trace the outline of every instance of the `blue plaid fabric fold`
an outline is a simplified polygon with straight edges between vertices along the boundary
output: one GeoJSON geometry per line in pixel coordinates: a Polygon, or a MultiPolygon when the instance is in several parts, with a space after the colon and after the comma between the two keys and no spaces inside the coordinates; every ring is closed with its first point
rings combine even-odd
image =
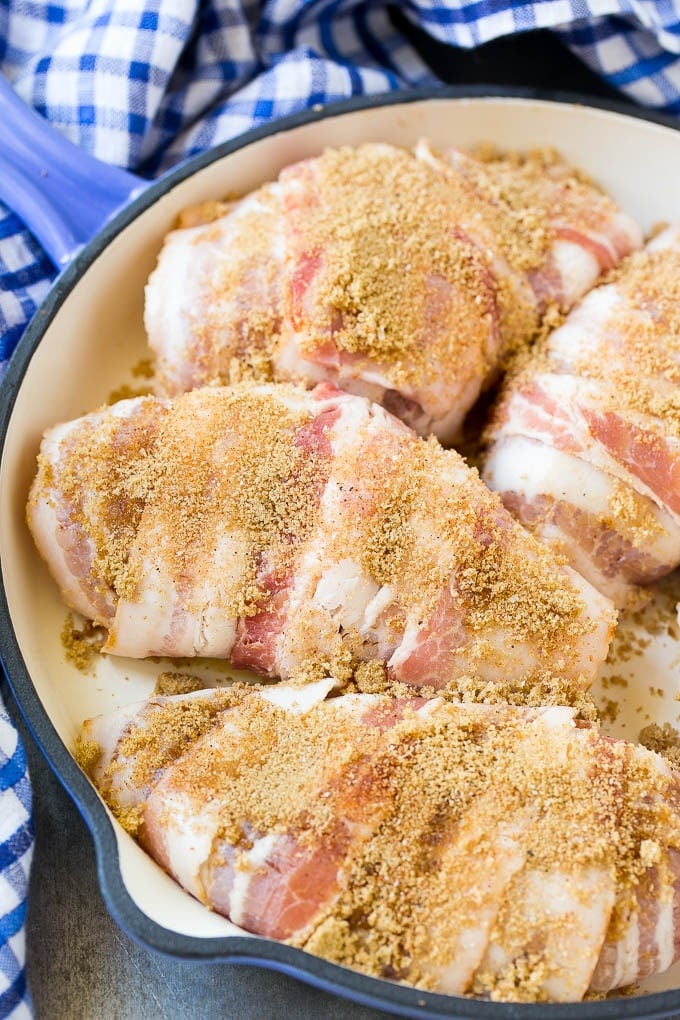
{"type": "Polygon", "coordinates": [[[33,848],[33,833],[31,815],[31,791],[23,748],[17,734],[0,702],[0,1017],[12,1016],[16,1020],[31,1017],[30,999],[27,992],[25,973],[25,942],[24,929],[29,871],[33,848]]]}
{"type": "MultiPolygon", "coordinates": [[[[152,178],[189,156],[262,123],[315,105],[355,95],[437,83],[425,63],[394,27],[388,4],[374,0],[260,0],[5,0],[0,7],[0,70],[23,98],[73,142],[100,159],[152,178]]],[[[407,20],[441,42],[468,49],[513,33],[549,28],[594,71],[633,100],[668,113],[680,113],[680,0],[513,0],[407,0],[399,6],[407,20]]],[[[27,875],[31,852],[30,791],[22,749],[0,703],[0,1017],[31,1015],[25,990],[23,932],[27,875]]],[[[0,377],[17,342],[56,274],[40,246],[11,211],[0,205],[0,377]]]]}

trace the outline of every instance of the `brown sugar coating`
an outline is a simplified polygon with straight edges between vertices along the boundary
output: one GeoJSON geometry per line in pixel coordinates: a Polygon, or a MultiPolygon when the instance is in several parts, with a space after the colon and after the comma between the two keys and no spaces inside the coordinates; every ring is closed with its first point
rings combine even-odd
{"type": "Polygon", "coordinates": [[[465,609],[467,626],[480,634],[501,620],[519,640],[539,640],[549,649],[585,633],[581,599],[551,555],[536,541],[528,540],[501,510],[499,499],[482,488],[476,471],[468,469],[455,486],[451,484],[450,468],[459,461],[451,451],[444,451],[435,440],[414,440],[402,444],[392,461],[393,471],[380,473],[379,464],[371,465],[371,451],[357,450],[357,461],[347,461],[347,478],[360,476],[358,460],[361,456],[368,484],[364,502],[375,501],[376,513],[366,517],[366,538],[361,559],[371,577],[417,598],[424,617],[430,615],[445,583],[452,573],[456,600],[465,609]],[[431,528],[436,532],[436,543],[422,541],[431,528]],[[436,507],[436,520],[431,512],[436,507]]]}
{"type": "MultiPolygon", "coordinates": [[[[264,382],[271,378],[271,357],[280,332],[282,311],[281,302],[280,266],[271,256],[273,219],[280,215],[278,197],[266,186],[258,191],[259,201],[253,209],[241,215],[237,243],[233,245],[229,258],[216,267],[213,277],[214,298],[203,311],[193,328],[199,343],[196,369],[199,378],[206,382],[218,378],[225,382],[233,383],[248,378],[264,382]],[[230,359],[216,377],[216,366],[221,366],[225,333],[230,336],[230,359]],[[222,305],[223,298],[237,308],[236,316],[230,304],[222,305]]],[[[209,226],[201,237],[201,243],[209,239],[209,226]]]]}
{"type": "Polygon", "coordinates": [[[630,487],[621,483],[617,482],[609,499],[609,507],[610,513],[602,517],[600,521],[604,526],[617,529],[633,543],[643,548],[645,543],[660,533],[661,527],[656,516],[652,512],[647,501],[642,498],[630,487]]]}
{"type": "Polygon", "coordinates": [[[465,175],[481,201],[480,205],[508,263],[518,271],[527,272],[538,268],[544,261],[556,237],[550,218],[555,210],[549,198],[554,189],[547,176],[548,168],[576,181],[578,171],[567,166],[553,150],[532,150],[526,153],[505,153],[488,144],[471,149],[473,159],[465,162],[465,175]]]}
{"type": "MultiPolygon", "coordinates": [[[[134,599],[137,579],[130,566],[130,556],[144,512],[152,505],[154,514],[168,523],[164,559],[190,567],[195,555],[209,543],[217,528],[231,527],[244,532],[253,551],[275,546],[284,563],[292,554],[289,535],[302,539],[312,523],[306,493],[316,477],[315,456],[292,442],[296,431],[311,417],[307,413],[286,412],[286,408],[241,388],[232,394],[216,390],[177,399],[168,417],[166,404],[151,397],[128,422],[124,417],[105,413],[82,420],[80,426],[63,441],[58,466],[42,458],[36,487],[59,488],[59,497],[71,510],[71,519],[85,530],[97,550],[90,571],[101,587],[111,587],[116,595],[134,599]],[[251,442],[253,435],[266,445],[267,453],[264,457],[251,442]]],[[[233,595],[237,613],[248,614],[262,594],[254,585],[255,559],[250,564],[252,580],[233,595]]]]}
{"type": "MultiPolygon", "coordinates": [[[[511,209],[518,211],[526,207],[531,207],[533,223],[526,226],[531,235],[538,216],[544,216],[541,234],[551,231],[550,223],[583,219],[584,228],[599,229],[617,209],[615,202],[603,192],[586,172],[567,163],[554,147],[546,146],[523,151],[503,151],[487,143],[472,148],[472,155],[484,165],[489,188],[495,189],[511,209]],[[592,202],[593,192],[597,197],[597,202],[592,202]]],[[[542,247],[533,258],[534,267],[547,248],[545,239],[541,238],[542,247]]]]}
{"type": "MultiPolygon", "coordinates": [[[[307,495],[318,481],[318,467],[315,455],[294,442],[298,432],[312,417],[306,410],[295,411],[245,386],[231,390],[221,389],[198,391],[178,398],[161,433],[154,458],[145,464],[146,472],[132,479],[154,520],[159,522],[165,542],[163,558],[172,577],[178,569],[190,576],[210,569],[209,550],[217,546],[221,532],[231,530],[244,538],[246,565],[231,587],[225,577],[222,598],[224,612],[237,616],[253,614],[265,594],[256,583],[257,557],[264,550],[269,550],[284,571],[291,564],[297,545],[303,542],[314,522],[314,512],[307,495]]],[[[130,586],[120,593],[135,599],[135,578],[130,578],[130,586]]]]}
{"type": "Polygon", "coordinates": [[[311,206],[309,217],[302,228],[302,247],[322,253],[322,281],[316,294],[316,310],[307,323],[309,333],[304,343],[310,347],[327,340],[330,315],[339,314],[343,325],[333,332],[333,342],[344,351],[369,355],[379,362],[402,367],[403,381],[418,383],[444,359],[478,357],[478,372],[485,375],[484,350],[495,298],[488,262],[456,225],[454,192],[432,169],[405,151],[391,150],[388,160],[380,147],[327,150],[318,162],[319,201],[311,206]],[[429,303],[437,297],[427,282],[433,278],[440,280],[452,302],[445,325],[440,323],[434,335],[423,336],[429,303]],[[471,325],[466,319],[476,304],[480,308],[471,325]]]}
{"type": "MultiPolygon", "coordinates": [[[[196,297],[196,306],[186,310],[187,326],[193,334],[191,376],[192,386],[215,382],[232,383],[245,379],[268,380],[271,376],[271,355],[279,334],[281,323],[281,267],[277,259],[271,257],[272,237],[277,232],[281,212],[278,193],[266,184],[256,192],[251,202],[214,202],[191,208],[180,220],[179,227],[195,228],[187,258],[204,259],[203,249],[228,245],[229,257],[218,262],[207,271],[202,286],[210,292],[196,297]],[[226,223],[235,223],[233,231],[224,233],[226,223]]],[[[173,390],[172,386],[166,387],[161,359],[159,388],[173,390]]]]}
{"type": "MultiPolygon", "coordinates": [[[[29,499],[28,516],[30,527],[39,499],[44,498],[52,509],[58,521],[67,524],[70,532],[65,549],[84,576],[81,582],[88,592],[95,622],[104,626],[108,623],[119,587],[123,582],[129,551],[138,527],[144,504],[143,493],[136,492],[130,480],[145,472],[164,412],[164,405],[151,396],[119,404],[120,414],[112,414],[107,407],[82,419],[77,428],[57,427],[47,433],[38,462],[38,473],[29,499]]],[[[40,551],[47,557],[46,548],[40,551]]]]}

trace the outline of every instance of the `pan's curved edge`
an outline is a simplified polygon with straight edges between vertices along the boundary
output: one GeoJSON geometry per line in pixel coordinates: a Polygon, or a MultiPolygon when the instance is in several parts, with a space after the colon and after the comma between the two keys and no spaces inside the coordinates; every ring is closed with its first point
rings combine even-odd
{"type": "MultiPolygon", "coordinates": [[[[202,963],[234,963],[258,966],[279,971],[320,989],[370,1007],[421,1020],[530,1020],[657,1020],[680,1010],[680,988],[641,996],[572,1004],[530,1004],[500,1003],[441,995],[369,977],[277,942],[250,936],[200,938],[170,931],[154,921],[139,908],[123,881],[116,833],[102,802],[54,728],[35,690],[13,632],[0,561],[0,660],[24,721],[60,783],[73,800],[92,835],[96,851],[98,877],[106,905],[119,926],[135,941],[162,954],[202,963]]],[[[539,89],[486,87],[482,85],[429,88],[357,97],[299,113],[259,127],[184,162],[158,180],[115,217],[80,253],[58,278],[18,344],[0,388],[0,452],[3,448],[18,391],[31,359],[49,323],[85,271],[123,229],[181,181],[214,162],[257,141],[314,122],[366,109],[440,99],[521,99],[589,107],[679,130],[680,123],[668,116],[621,103],[564,92],[550,93],[539,89]]]]}

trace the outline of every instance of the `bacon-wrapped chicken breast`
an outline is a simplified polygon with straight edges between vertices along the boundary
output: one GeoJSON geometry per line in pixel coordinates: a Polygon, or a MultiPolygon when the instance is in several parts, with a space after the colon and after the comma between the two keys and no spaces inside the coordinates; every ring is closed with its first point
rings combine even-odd
{"type": "Polygon", "coordinates": [[[451,441],[484,386],[496,375],[504,354],[533,337],[548,306],[568,307],[609,267],[642,242],[639,229],[614,203],[554,156],[516,164],[483,163],[468,156],[438,155],[424,142],[414,154],[382,143],[332,150],[284,169],[278,179],[230,206],[225,214],[206,224],[172,231],[147,286],[145,320],[151,346],[157,354],[160,391],[172,394],[207,383],[228,382],[243,375],[312,384],[328,379],[344,389],[374,399],[420,432],[451,441]]]}
{"type": "Polygon", "coordinates": [[[494,999],[522,1001],[578,1001],[589,991],[606,992],[668,967],[680,955],[680,781],[660,756],[639,746],[604,738],[595,726],[575,722],[573,709],[451,704],[443,700],[352,694],[324,699],[333,681],[320,681],[307,687],[227,688],[151,700],[84,723],[78,753],[81,762],[119,819],[161,866],[197,898],[250,932],[281,940],[365,973],[451,994],[471,993],[494,999]]]}
{"type": "Polygon", "coordinates": [[[454,451],[444,451],[434,439],[425,442],[380,406],[323,384],[311,391],[273,385],[201,388],[172,400],[138,397],[50,430],[45,437],[27,511],[30,528],[69,605],[108,629],[107,652],[129,656],[215,656],[270,677],[350,678],[358,668],[385,666],[390,677],[409,684],[441,687],[467,673],[489,683],[524,682],[550,670],[585,688],[606,656],[616,619],[611,603],[522,529],[454,451]]]}

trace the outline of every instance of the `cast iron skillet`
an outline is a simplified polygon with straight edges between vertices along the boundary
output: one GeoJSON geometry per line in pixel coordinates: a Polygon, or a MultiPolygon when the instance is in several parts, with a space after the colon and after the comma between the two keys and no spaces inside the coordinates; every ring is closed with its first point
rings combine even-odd
{"type": "MultiPolygon", "coordinates": [[[[116,921],[133,939],[160,952],[197,961],[248,963],[280,970],[347,999],[405,1016],[495,1020],[618,1020],[661,1017],[680,1010],[680,987],[607,1001],[560,1005],[492,1003],[429,993],[368,977],[275,942],[242,934],[195,934],[162,924],[162,909],[149,909],[143,885],[158,870],[116,825],[68,751],[78,720],[88,714],[98,695],[88,686],[75,695],[45,606],[59,603],[25,533],[23,509],[40,433],[48,423],[92,409],[107,390],[93,375],[98,355],[117,364],[130,356],[123,339],[121,353],[112,353],[106,310],[115,318],[128,265],[132,279],[131,331],[140,331],[141,286],[163,236],[180,208],[201,198],[216,197],[240,187],[273,177],[280,166],[332,144],[380,140],[408,143],[421,134],[462,144],[490,138],[500,144],[553,143],[608,184],[613,161],[623,161],[623,173],[611,177],[616,198],[650,224],[667,208],[667,218],[680,218],[680,185],[671,165],[680,166],[680,136],[673,121],[618,105],[559,95],[547,99],[530,90],[443,88],[356,99],[307,112],[252,131],[191,160],[150,186],[125,172],[105,168],[53,134],[10,97],[3,117],[14,156],[0,160],[0,196],[26,220],[57,265],[65,267],[17,348],[0,391],[0,532],[2,555],[0,594],[0,655],[19,708],[45,757],[80,811],[94,838],[103,897],[116,921]],[[110,279],[110,305],[103,300],[110,279]]],[[[125,700],[144,685],[149,677],[133,678],[125,700]]]]}

